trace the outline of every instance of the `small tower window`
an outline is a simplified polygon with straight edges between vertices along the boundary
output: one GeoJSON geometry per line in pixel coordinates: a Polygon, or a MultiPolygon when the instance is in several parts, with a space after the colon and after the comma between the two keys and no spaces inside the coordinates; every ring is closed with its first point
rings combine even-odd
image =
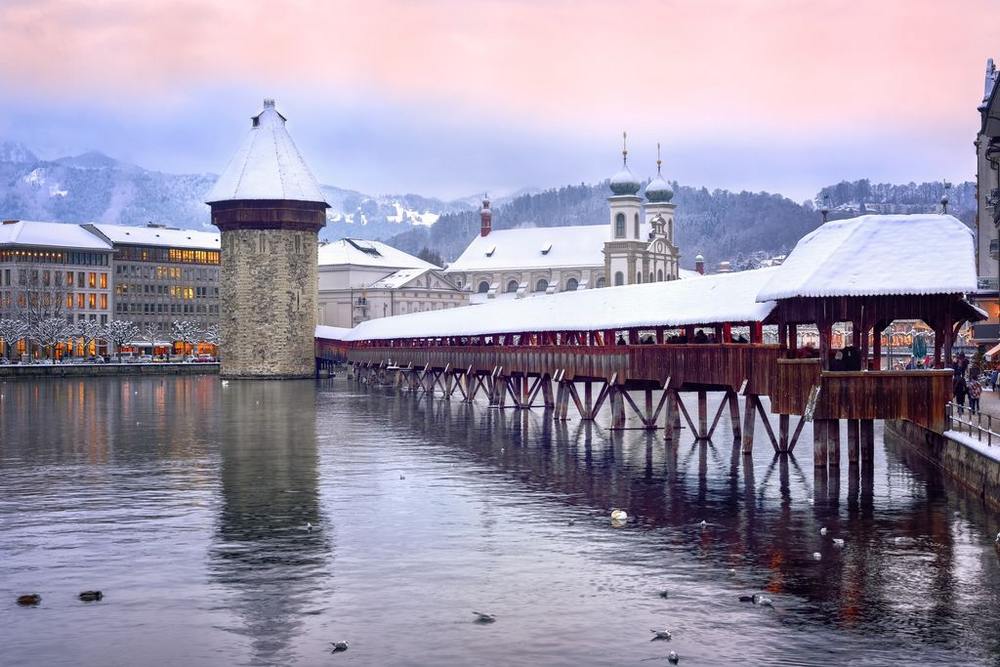
{"type": "Polygon", "coordinates": [[[614,283],[616,286],[620,286],[624,284],[624,275],[621,271],[615,272],[614,283]]]}
{"type": "Polygon", "coordinates": [[[506,291],[509,293],[516,293],[519,285],[517,280],[510,280],[507,285],[506,291]]]}
{"type": "Polygon", "coordinates": [[[615,220],[615,238],[624,238],[626,233],[626,221],[624,213],[618,213],[615,220]]]}
{"type": "Polygon", "coordinates": [[[663,281],[663,271],[662,269],[658,269],[657,276],[657,281],[663,281]]]}
{"type": "Polygon", "coordinates": [[[637,272],[636,277],[636,284],[641,284],[642,282],[642,276],[641,272],[637,272]]]}
{"type": "Polygon", "coordinates": [[[605,277],[602,276],[597,279],[596,286],[598,288],[602,288],[606,287],[606,281],[605,277]]]}
{"type": "Polygon", "coordinates": [[[640,236],[640,230],[639,215],[635,213],[634,218],[634,238],[639,240],[640,236]]]}
{"type": "Polygon", "coordinates": [[[489,283],[486,281],[481,281],[478,286],[477,291],[478,293],[483,294],[487,293],[489,290],[489,283]]]}
{"type": "Polygon", "coordinates": [[[548,281],[543,278],[536,281],[535,292],[545,292],[548,288],[548,281]]]}
{"type": "Polygon", "coordinates": [[[649,277],[648,282],[654,282],[654,275],[652,271],[649,273],[649,277]]]}
{"type": "Polygon", "coordinates": [[[576,278],[571,278],[567,280],[565,291],[576,291],[578,287],[578,282],[576,278]]]}

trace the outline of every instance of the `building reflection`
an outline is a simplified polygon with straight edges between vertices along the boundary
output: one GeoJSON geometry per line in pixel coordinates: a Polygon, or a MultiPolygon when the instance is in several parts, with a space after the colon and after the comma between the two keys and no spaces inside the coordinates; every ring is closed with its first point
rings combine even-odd
{"type": "MultiPolygon", "coordinates": [[[[793,456],[772,456],[760,448],[750,460],[732,442],[666,443],[656,433],[606,431],[599,423],[555,422],[542,411],[498,410],[404,394],[394,395],[372,391],[367,408],[420,433],[430,443],[449,446],[457,460],[492,468],[511,480],[510,493],[526,493],[602,516],[613,507],[626,507],[647,532],[649,553],[637,553],[635,540],[622,540],[621,561],[667,569],[670,550],[689,550],[722,573],[735,566],[755,587],[813,602],[806,614],[872,633],[903,626],[928,629],[941,626],[956,603],[958,558],[950,513],[917,492],[891,498],[892,477],[904,478],[891,467],[904,465],[889,448],[886,462],[864,464],[814,472],[808,449],[800,453],[804,466],[793,456]],[[832,536],[842,536],[848,542],[843,549],[832,544],[832,536]],[[910,601],[918,599],[919,618],[913,618],[910,601]],[[711,527],[707,530],[696,529],[703,518],[711,527]]],[[[913,471],[907,464],[905,474],[925,483],[930,494],[941,493],[940,473],[925,466],[913,471]]],[[[969,508],[969,515],[988,525],[982,509],[969,508]]],[[[962,492],[950,486],[951,497],[962,492]]]]}
{"type": "Polygon", "coordinates": [[[325,521],[319,505],[315,389],[312,382],[231,382],[222,392],[222,419],[220,455],[221,502],[210,564],[211,576],[233,596],[231,606],[242,619],[243,627],[232,630],[250,638],[255,663],[278,664],[288,659],[294,637],[300,632],[305,613],[323,606],[331,583],[332,525],[325,521]]]}

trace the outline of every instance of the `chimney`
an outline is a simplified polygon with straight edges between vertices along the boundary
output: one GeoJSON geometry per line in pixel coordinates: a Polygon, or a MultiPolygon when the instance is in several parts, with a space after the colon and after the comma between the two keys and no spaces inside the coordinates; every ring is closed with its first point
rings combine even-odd
{"type": "Polygon", "coordinates": [[[483,206],[481,210],[481,236],[485,237],[490,234],[492,225],[492,213],[490,209],[490,202],[487,195],[483,201],[483,206]]]}
{"type": "Polygon", "coordinates": [[[704,258],[700,253],[695,258],[695,271],[700,274],[704,275],[705,271],[704,258]]]}

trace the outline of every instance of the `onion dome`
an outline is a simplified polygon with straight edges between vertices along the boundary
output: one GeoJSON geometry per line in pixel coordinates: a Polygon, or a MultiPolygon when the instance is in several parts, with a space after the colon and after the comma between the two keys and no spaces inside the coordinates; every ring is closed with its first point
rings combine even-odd
{"type": "Polygon", "coordinates": [[[696,254],[695,261],[698,262],[704,262],[704,256],[700,254],[698,254],[697,256],[696,254]]]}
{"type": "Polygon", "coordinates": [[[661,168],[662,162],[659,157],[659,145],[658,143],[657,176],[646,186],[645,195],[647,200],[652,203],[665,203],[670,201],[674,194],[670,186],[663,178],[661,172],[661,168]]]}
{"type": "Polygon", "coordinates": [[[629,169],[627,165],[627,148],[624,144],[626,135],[623,133],[623,165],[621,170],[611,177],[609,185],[614,195],[636,195],[641,188],[641,183],[629,169]]]}

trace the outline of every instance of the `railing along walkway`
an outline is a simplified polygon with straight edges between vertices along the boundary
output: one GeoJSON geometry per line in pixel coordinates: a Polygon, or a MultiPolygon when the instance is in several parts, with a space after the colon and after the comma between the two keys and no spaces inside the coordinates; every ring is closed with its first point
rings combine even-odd
{"type": "MultiPolygon", "coordinates": [[[[1000,443],[1000,433],[993,430],[993,415],[979,411],[974,412],[966,406],[962,406],[952,401],[947,404],[946,411],[946,417],[949,430],[965,433],[976,438],[981,442],[986,442],[987,446],[992,446],[994,438],[1000,443]]],[[[998,419],[998,427],[1000,427],[1000,419],[998,419]]]]}

